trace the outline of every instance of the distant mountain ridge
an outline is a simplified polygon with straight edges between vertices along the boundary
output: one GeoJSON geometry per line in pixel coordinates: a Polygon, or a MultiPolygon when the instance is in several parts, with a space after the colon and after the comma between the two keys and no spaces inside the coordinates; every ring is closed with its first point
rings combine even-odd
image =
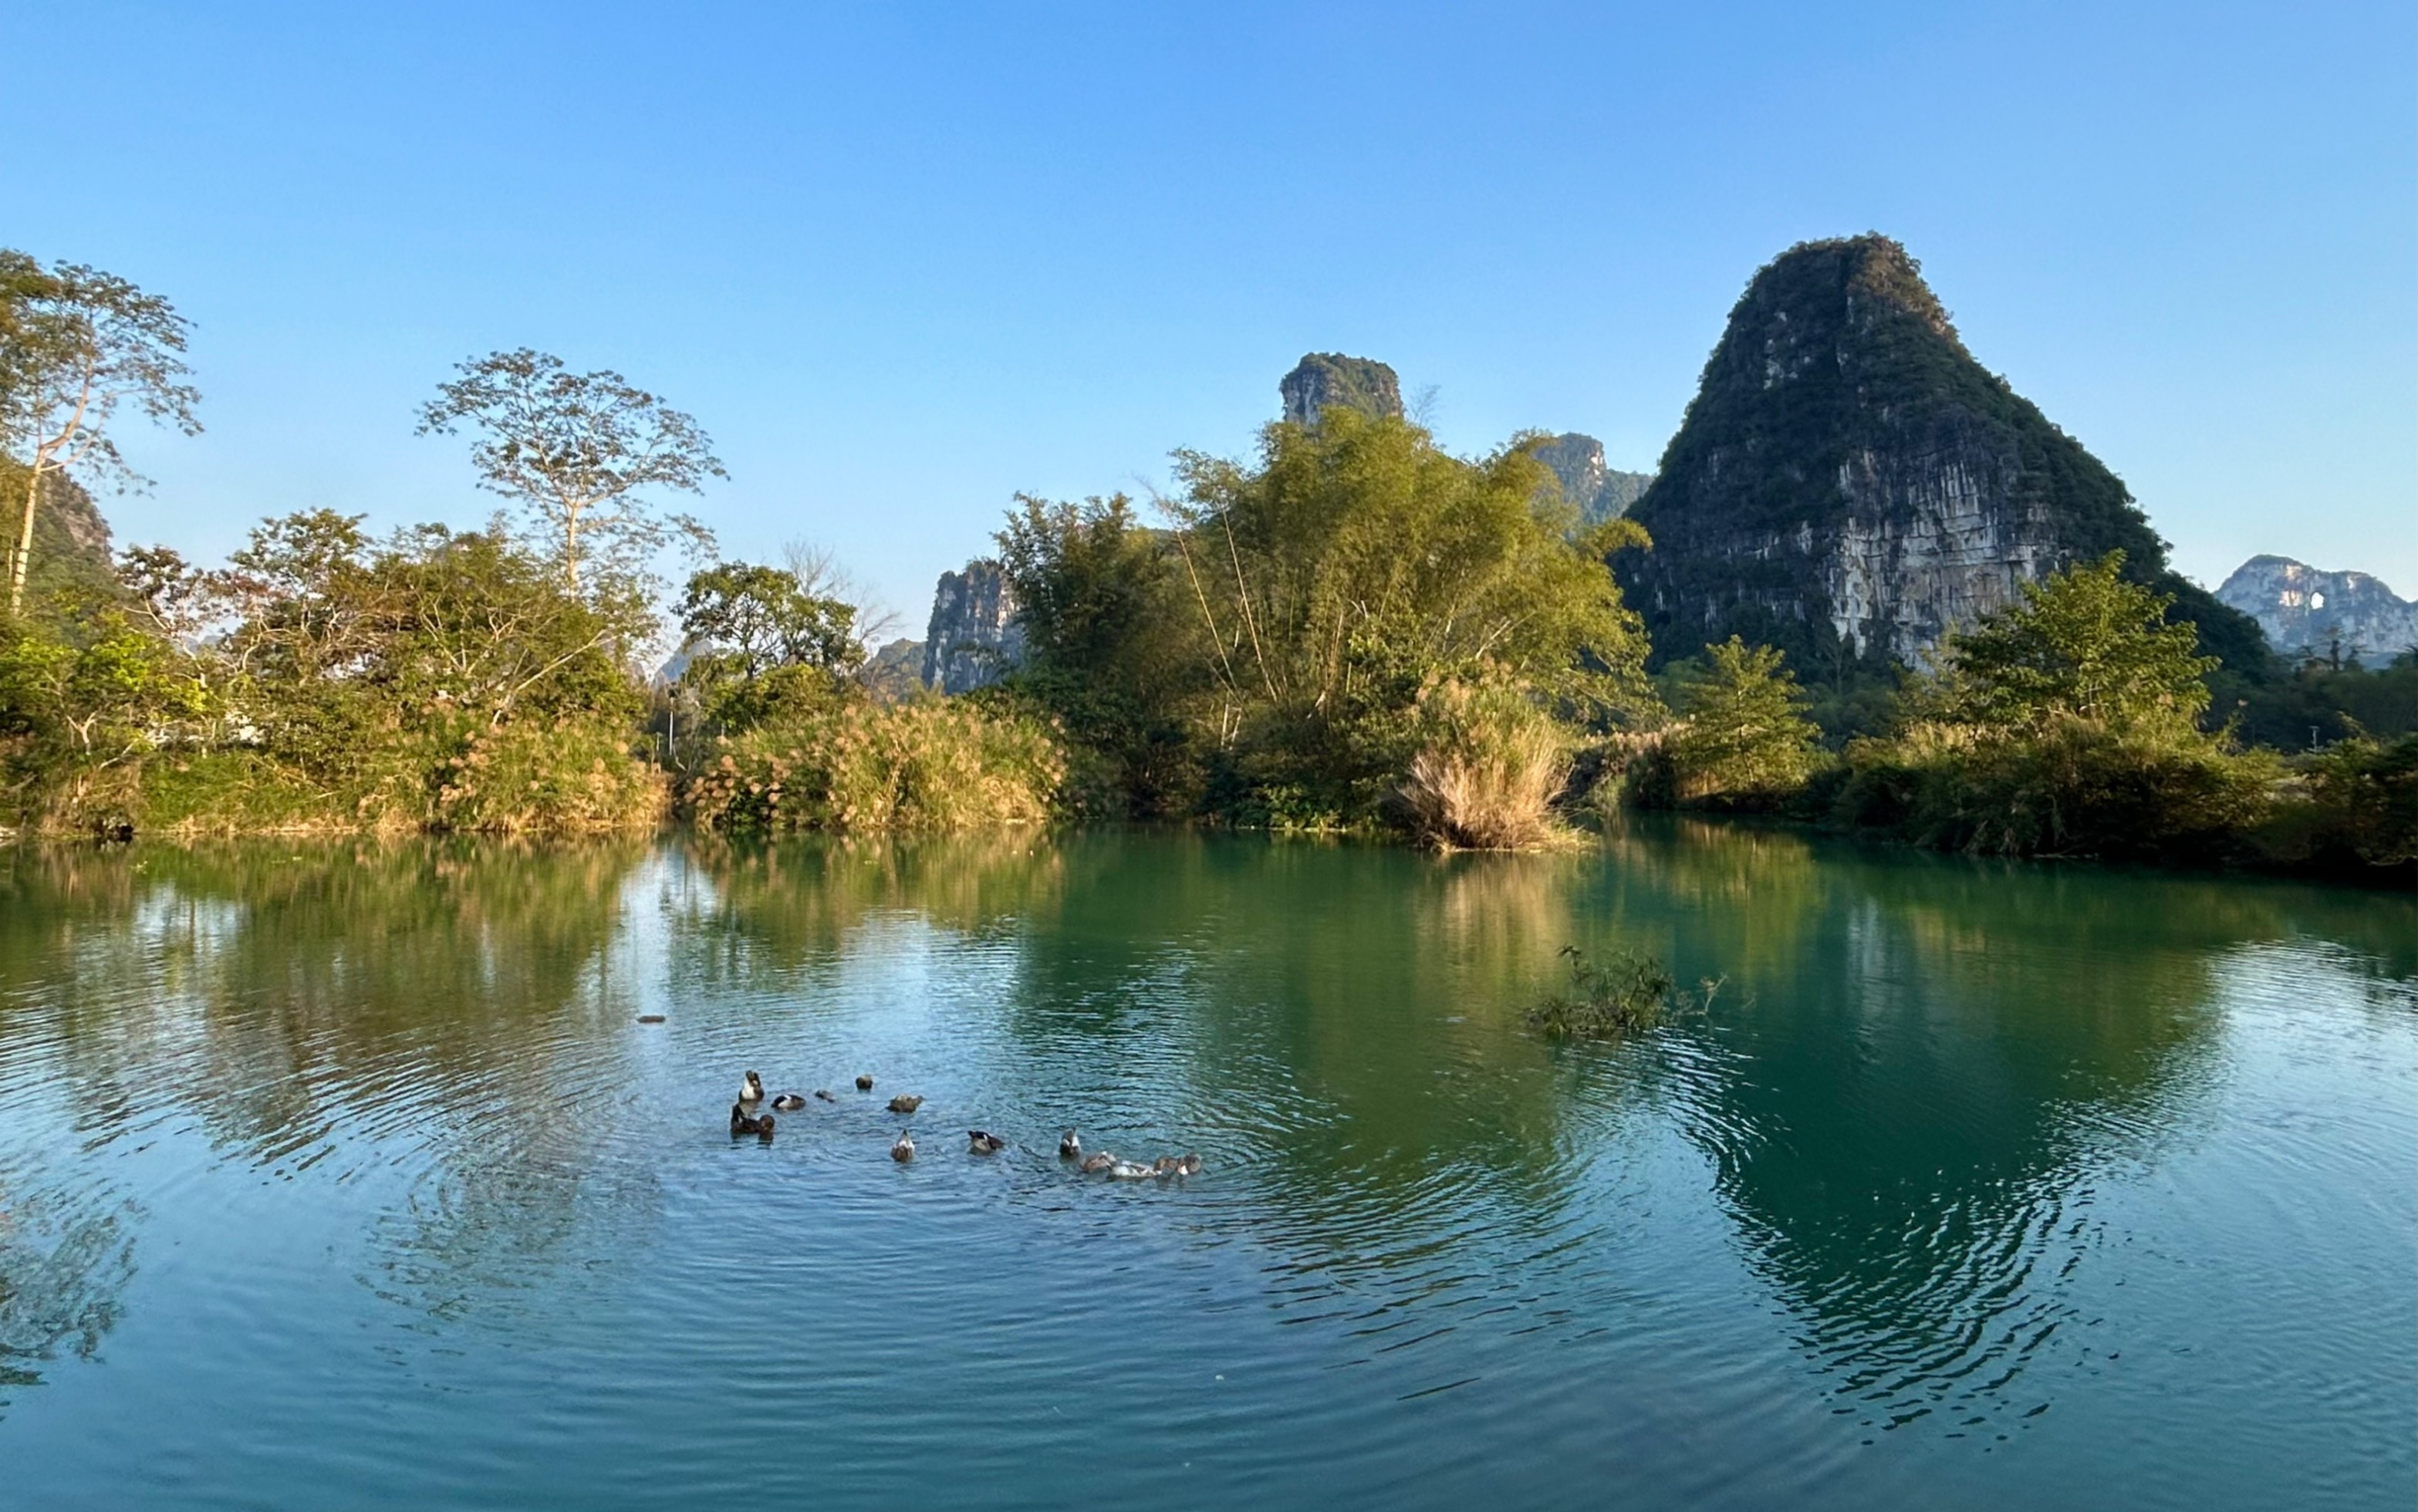
{"type": "Polygon", "coordinates": [[[2380,660],[2418,647],[2418,604],[2401,599],[2378,578],[2356,571],[2326,572],[2281,556],[2258,555],[2247,559],[2215,590],[2218,601],[2255,619],[2270,644],[2284,653],[2324,652],[2337,644],[2345,653],[2380,660]]]}
{"type": "Polygon", "coordinates": [[[1536,444],[1533,454],[1553,473],[1560,486],[1563,497],[1578,509],[1583,523],[1592,525],[1626,512],[1653,482],[1654,474],[1626,472],[1607,467],[1600,441],[1583,433],[1567,433],[1536,444]]]}

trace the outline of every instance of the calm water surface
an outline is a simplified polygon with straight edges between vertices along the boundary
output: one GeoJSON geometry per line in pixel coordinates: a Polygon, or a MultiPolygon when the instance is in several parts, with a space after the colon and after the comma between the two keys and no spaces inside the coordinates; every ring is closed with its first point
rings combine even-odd
{"type": "Polygon", "coordinates": [[[1990,867],[1835,848],[1785,834],[1672,829],[1634,832],[1579,857],[1436,860],[1391,850],[1152,835],[738,848],[690,841],[557,851],[445,846],[0,852],[0,1467],[10,1505],[612,1507],[790,1498],[829,1505],[1072,1505],[2408,1508],[2418,1492],[2418,904],[2407,897],[2233,881],[1990,867]],[[1568,945],[1644,948],[1720,986],[1705,1016],[1611,1049],[1554,1050],[1520,1027],[1568,945]],[[1201,1151],[1203,1177],[1127,1186],[1077,1178],[1052,1150],[1062,1126],[1123,1154],[1201,1151]],[[765,1145],[725,1137],[734,1080],[752,1065],[776,1089],[834,1089],[765,1145]],[[889,1161],[892,1091],[923,1092],[922,1159],[889,1161]],[[963,1153],[972,1124],[1017,1141],[996,1159],[963,1153]]]}

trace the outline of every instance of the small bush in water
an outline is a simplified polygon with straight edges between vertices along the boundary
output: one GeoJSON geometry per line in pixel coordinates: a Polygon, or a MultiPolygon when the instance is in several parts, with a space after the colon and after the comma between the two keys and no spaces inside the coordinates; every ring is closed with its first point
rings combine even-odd
{"type": "Polygon", "coordinates": [[[1600,961],[1591,960],[1576,947],[1565,947],[1562,954],[1570,960],[1570,990],[1548,998],[1529,1013],[1530,1024],[1551,1038],[1605,1037],[1656,1027],[1664,1017],[1673,979],[1665,967],[1654,957],[1618,950],[1600,961]]]}

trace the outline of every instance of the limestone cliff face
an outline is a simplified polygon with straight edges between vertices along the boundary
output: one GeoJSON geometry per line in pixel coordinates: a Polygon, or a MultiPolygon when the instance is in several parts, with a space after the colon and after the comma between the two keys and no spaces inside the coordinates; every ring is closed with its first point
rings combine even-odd
{"type": "Polygon", "coordinates": [[[945,573],[940,577],[925,640],[922,674],[924,684],[948,694],[963,693],[994,682],[1024,659],[1024,632],[1017,619],[1015,596],[998,562],[977,558],[959,573],[945,573]]]}
{"type": "Polygon", "coordinates": [[[2287,557],[2262,554],[2247,560],[2216,589],[2217,600],[2254,618],[2273,647],[2287,652],[2327,651],[2337,643],[2345,655],[2356,653],[2372,664],[2418,647],[2418,604],[2404,601],[2375,577],[2357,572],[2324,572],[2287,557]]]}
{"type": "Polygon", "coordinates": [[[1654,475],[1626,472],[1607,467],[1599,440],[1581,433],[1568,433],[1537,444],[1533,452],[1557,479],[1564,498],[1578,508],[1582,523],[1591,525],[1622,514],[1642,496],[1654,475]]]}
{"type": "Polygon", "coordinates": [[[1404,414],[1398,376],[1386,363],[1336,354],[1308,354],[1278,384],[1286,421],[1310,426],[1324,409],[1339,405],[1357,410],[1375,418],[1401,418],[1404,414]]]}
{"type": "Polygon", "coordinates": [[[2165,550],[2119,478],[1970,356],[1912,258],[1894,241],[1874,235],[1798,245],[1758,272],[1736,307],[1657,477],[1630,512],[1653,536],[1655,549],[1615,558],[1630,603],[1645,617],[1660,655],[1679,655],[1733,634],[1784,647],[1801,664],[1858,656],[1919,661],[1948,628],[2015,601],[2021,584],[2071,561],[2125,549],[2130,574],[2179,594],[2178,615],[2203,620],[2203,638],[2219,655],[2262,654],[2227,610],[2165,571],[2165,550]]]}

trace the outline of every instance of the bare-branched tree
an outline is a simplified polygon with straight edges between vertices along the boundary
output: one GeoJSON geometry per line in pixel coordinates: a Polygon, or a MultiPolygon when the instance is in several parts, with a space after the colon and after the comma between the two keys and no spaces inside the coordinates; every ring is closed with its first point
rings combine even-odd
{"type": "Polygon", "coordinates": [[[24,502],[8,564],[9,613],[21,612],[43,482],[50,475],[73,469],[129,487],[146,481],[126,465],[109,431],[121,405],[190,435],[201,430],[192,411],[200,400],[183,359],[189,324],[164,298],[145,293],[125,279],[85,266],[61,263],[46,267],[23,252],[0,250],[0,443],[27,467],[24,502]]]}

